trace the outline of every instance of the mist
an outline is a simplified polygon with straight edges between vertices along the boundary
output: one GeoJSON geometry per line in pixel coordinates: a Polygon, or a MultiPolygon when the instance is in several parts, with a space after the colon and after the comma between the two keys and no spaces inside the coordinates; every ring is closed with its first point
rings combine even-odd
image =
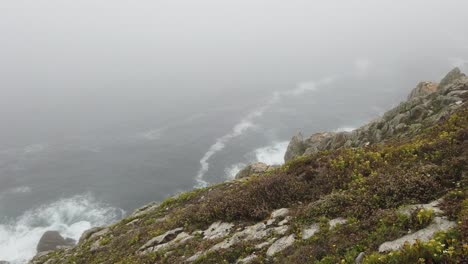
{"type": "Polygon", "coordinates": [[[280,164],[289,140],[298,130],[308,134],[321,131],[351,130],[378,116],[401,101],[418,82],[424,80],[437,81],[455,66],[468,71],[468,2],[461,0],[427,0],[397,1],[350,0],[346,1],[204,0],[197,1],[51,0],[3,0],[0,5],[0,246],[0,259],[22,263],[33,255],[40,231],[56,227],[76,238],[87,228],[113,221],[150,201],[159,201],[178,192],[230,179],[249,162],[261,161],[280,164]],[[39,227],[33,220],[42,207],[46,212],[40,219],[61,219],[39,227]],[[18,231],[16,223],[25,223],[28,228],[18,231]],[[91,216],[90,211],[103,213],[91,216]]]}

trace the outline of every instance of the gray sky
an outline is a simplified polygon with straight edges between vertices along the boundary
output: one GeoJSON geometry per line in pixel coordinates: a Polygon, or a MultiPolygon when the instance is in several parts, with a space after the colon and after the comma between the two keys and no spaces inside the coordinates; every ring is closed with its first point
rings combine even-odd
{"type": "Polygon", "coordinates": [[[61,0],[0,0],[0,115],[2,144],[17,140],[25,144],[48,137],[59,136],[78,130],[88,131],[126,121],[156,115],[167,116],[209,106],[217,107],[231,104],[241,99],[255,103],[255,98],[275,90],[290,89],[295,84],[331,74],[349,71],[357,66],[367,70],[380,69],[381,73],[387,71],[389,78],[407,78],[396,71],[414,71],[414,80],[433,77],[437,79],[453,65],[466,65],[468,50],[468,1],[460,0],[353,1],[245,0],[228,1],[214,0],[185,1],[61,0]]]}

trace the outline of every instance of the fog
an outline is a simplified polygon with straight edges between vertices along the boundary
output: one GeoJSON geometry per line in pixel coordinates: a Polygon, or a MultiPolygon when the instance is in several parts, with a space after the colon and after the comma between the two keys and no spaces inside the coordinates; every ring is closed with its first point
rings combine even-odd
{"type": "Polygon", "coordinates": [[[78,239],[83,231],[93,226],[108,224],[150,201],[159,201],[178,192],[231,179],[246,164],[257,161],[281,165],[289,138],[299,130],[306,134],[322,131],[350,130],[364,124],[400,102],[420,80],[437,81],[456,65],[467,73],[468,65],[468,1],[444,0],[377,1],[373,0],[282,1],[268,0],[131,1],[115,0],[0,0],[0,259],[22,264],[34,255],[37,242],[45,230],[57,230],[69,237],[78,239]]]}
{"type": "MultiPolygon", "coordinates": [[[[462,1],[222,1],[124,1],[120,0],[82,1],[42,1],[4,0],[0,5],[0,119],[2,123],[0,146],[17,146],[96,130],[149,118],[160,118],[186,114],[207,106],[214,108],[234,104],[240,100],[254,104],[267,93],[288,88],[296,83],[347,71],[352,67],[356,60],[367,60],[370,64],[370,68],[388,72],[383,82],[396,82],[395,77],[415,80],[442,75],[454,64],[466,64],[468,49],[467,10],[468,2],[462,1]],[[395,68],[400,69],[399,76],[395,76],[395,68]]],[[[361,92],[379,87],[363,87],[361,92]]]]}

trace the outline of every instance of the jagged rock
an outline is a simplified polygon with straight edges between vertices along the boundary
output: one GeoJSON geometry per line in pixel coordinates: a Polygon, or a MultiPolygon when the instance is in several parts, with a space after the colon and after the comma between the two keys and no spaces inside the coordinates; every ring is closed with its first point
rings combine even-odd
{"type": "Polygon", "coordinates": [[[361,252],[357,257],[355,260],[355,264],[362,264],[365,256],[365,253],[363,252],[361,252]]]}
{"type": "Polygon", "coordinates": [[[270,218],[275,219],[273,218],[286,217],[289,213],[289,209],[285,208],[283,208],[273,211],[270,218]]]}
{"type": "Polygon", "coordinates": [[[439,85],[431,82],[421,82],[410,94],[407,101],[401,103],[396,107],[388,111],[381,117],[351,132],[341,132],[335,133],[331,132],[319,133],[314,134],[305,140],[300,133],[292,138],[285,156],[285,162],[301,155],[311,155],[324,150],[334,150],[342,148],[364,147],[370,144],[381,143],[392,138],[401,138],[413,135],[447,117],[455,110],[463,105],[468,99],[468,78],[456,68],[447,74],[441,81],[439,85]]]}
{"type": "Polygon", "coordinates": [[[271,166],[261,162],[257,162],[247,166],[238,173],[237,174],[234,178],[239,179],[249,177],[255,174],[262,174],[268,171],[271,166]]]}
{"type": "Polygon", "coordinates": [[[292,245],[295,241],[295,236],[293,233],[292,235],[286,236],[279,239],[275,242],[268,248],[267,253],[266,253],[268,257],[272,257],[273,256],[277,253],[282,251],[292,245]]]}
{"type": "Polygon", "coordinates": [[[214,239],[221,238],[229,234],[230,231],[234,225],[230,223],[219,222],[215,222],[207,229],[203,232],[204,236],[204,239],[210,239],[210,240],[214,239]]]}
{"type": "Polygon", "coordinates": [[[72,246],[76,243],[73,239],[66,239],[62,237],[58,231],[46,231],[42,236],[38,243],[37,248],[36,248],[38,253],[39,252],[52,251],[57,249],[61,246],[72,246]]]}
{"type": "Polygon", "coordinates": [[[242,259],[240,259],[235,263],[238,264],[246,264],[250,263],[259,256],[256,256],[258,255],[253,254],[251,255],[250,255],[242,259]]]}
{"type": "Polygon", "coordinates": [[[416,232],[411,234],[406,235],[398,239],[384,243],[379,246],[379,251],[381,253],[400,249],[406,242],[412,244],[414,244],[417,240],[421,242],[427,242],[433,237],[436,232],[442,231],[446,231],[451,228],[456,226],[456,223],[448,220],[442,217],[435,217],[433,223],[427,227],[416,232]]]}
{"type": "Polygon", "coordinates": [[[306,149],[306,145],[305,145],[303,136],[300,132],[293,136],[287,148],[287,150],[285,154],[285,161],[291,160],[294,157],[302,155],[306,149]]]}
{"type": "Polygon", "coordinates": [[[410,100],[417,97],[424,96],[428,95],[435,92],[438,88],[438,84],[431,82],[420,82],[417,86],[417,87],[412,90],[407,99],[410,100]]]}
{"type": "Polygon", "coordinates": [[[302,234],[302,239],[304,240],[308,239],[318,232],[320,230],[320,226],[317,224],[312,224],[311,226],[304,228],[303,227],[302,234]]]}
{"type": "Polygon", "coordinates": [[[460,79],[466,75],[462,73],[458,67],[457,67],[453,69],[440,81],[439,87],[442,89],[447,87],[446,86],[453,83],[457,80],[460,79]]]}
{"type": "Polygon", "coordinates": [[[342,225],[347,223],[349,221],[343,218],[336,218],[329,221],[329,223],[330,229],[334,229],[337,225],[342,225]]]}
{"type": "Polygon", "coordinates": [[[177,229],[170,230],[163,234],[153,238],[146,243],[141,247],[140,246],[139,251],[145,252],[147,249],[151,248],[151,249],[160,244],[166,243],[167,242],[173,239],[180,233],[183,231],[183,228],[175,228],[177,229]]]}

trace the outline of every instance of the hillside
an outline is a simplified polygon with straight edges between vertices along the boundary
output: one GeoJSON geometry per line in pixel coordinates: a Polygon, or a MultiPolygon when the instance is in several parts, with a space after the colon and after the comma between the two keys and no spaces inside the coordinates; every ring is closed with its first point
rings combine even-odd
{"type": "Polygon", "coordinates": [[[439,83],[422,82],[414,89],[406,101],[369,124],[349,133],[320,133],[305,139],[299,134],[291,141],[286,157],[287,163],[278,168],[172,197],[160,203],[149,204],[126,218],[110,226],[92,229],[86,232],[75,246],[62,247],[54,251],[40,253],[30,263],[280,263],[468,263],[468,201],[467,197],[468,125],[468,78],[456,68],[439,83]]]}

